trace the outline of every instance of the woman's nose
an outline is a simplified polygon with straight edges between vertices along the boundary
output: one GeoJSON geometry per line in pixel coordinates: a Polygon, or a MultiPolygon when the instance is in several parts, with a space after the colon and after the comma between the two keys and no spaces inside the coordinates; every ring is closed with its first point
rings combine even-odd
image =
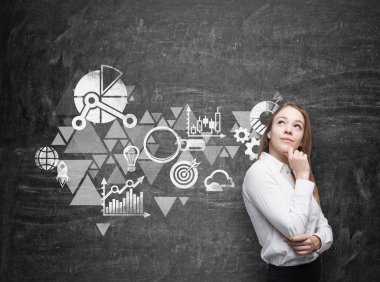
{"type": "Polygon", "coordinates": [[[289,125],[288,124],[285,128],[285,133],[292,134],[292,127],[289,125]]]}

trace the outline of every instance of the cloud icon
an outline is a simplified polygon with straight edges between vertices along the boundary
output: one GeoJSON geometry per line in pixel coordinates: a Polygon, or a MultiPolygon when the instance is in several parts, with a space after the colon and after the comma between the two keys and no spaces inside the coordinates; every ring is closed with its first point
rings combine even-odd
{"type": "Polygon", "coordinates": [[[223,188],[226,187],[235,187],[233,180],[228,174],[226,171],[218,169],[218,170],[213,171],[209,176],[205,178],[204,182],[205,188],[206,186],[206,191],[214,191],[218,192],[223,191],[223,188]],[[214,176],[218,174],[221,174],[225,176],[226,180],[227,183],[219,183],[216,181],[214,181],[214,176]]]}

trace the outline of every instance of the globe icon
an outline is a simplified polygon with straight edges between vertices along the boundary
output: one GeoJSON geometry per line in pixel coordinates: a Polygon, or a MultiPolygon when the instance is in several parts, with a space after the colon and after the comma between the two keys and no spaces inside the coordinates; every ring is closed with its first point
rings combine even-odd
{"type": "Polygon", "coordinates": [[[35,160],[36,164],[40,169],[49,170],[50,170],[57,166],[59,159],[58,153],[53,149],[53,148],[45,146],[47,147],[42,147],[38,149],[35,155],[35,160]]]}

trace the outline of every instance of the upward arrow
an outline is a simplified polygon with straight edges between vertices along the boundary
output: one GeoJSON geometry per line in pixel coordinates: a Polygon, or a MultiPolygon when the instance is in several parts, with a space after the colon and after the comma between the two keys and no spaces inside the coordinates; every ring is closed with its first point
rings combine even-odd
{"type": "Polygon", "coordinates": [[[145,176],[141,176],[143,177],[139,177],[136,182],[137,183],[134,183],[133,187],[136,187],[137,185],[142,183],[145,176]]]}
{"type": "Polygon", "coordinates": [[[107,181],[105,179],[104,177],[101,183],[104,188],[107,183],[107,181]]]}

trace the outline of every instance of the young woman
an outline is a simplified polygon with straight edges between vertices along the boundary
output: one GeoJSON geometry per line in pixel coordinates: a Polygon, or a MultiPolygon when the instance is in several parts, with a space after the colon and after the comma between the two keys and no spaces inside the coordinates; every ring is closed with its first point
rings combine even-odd
{"type": "Polygon", "coordinates": [[[288,102],[279,107],[272,117],[260,141],[259,159],[247,170],[244,180],[242,192],[246,208],[250,217],[262,249],[261,254],[262,259],[268,264],[267,281],[319,281],[321,266],[319,255],[331,246],[333,239],[332,230],[322,212],[320,206],[318,192],[310,166],[311,142],[311,127],[308,115],[300,105],[294,102],[288,102]]]}

